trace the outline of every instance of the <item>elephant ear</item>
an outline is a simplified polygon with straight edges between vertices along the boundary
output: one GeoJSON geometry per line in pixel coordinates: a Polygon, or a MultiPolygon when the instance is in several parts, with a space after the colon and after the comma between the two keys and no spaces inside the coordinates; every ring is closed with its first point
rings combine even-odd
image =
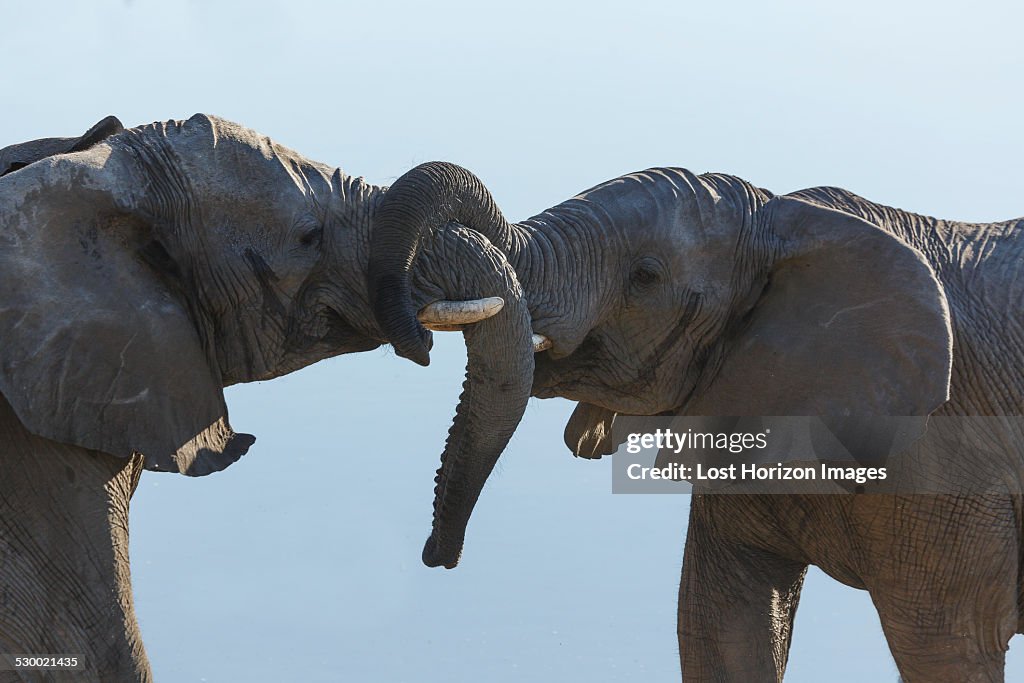
{"type": "Polygon", "coordinates": [[[224,468],[244,454],[255,438],[230,430],[219,375],[208,361],[196,329],[183,304],[168,286],[172,276],[149,265],[156,260],[143,255],[155,248],[149,225],[126,205],[137,192],[141,179],[124,170],[109,148],[96,148],[85,153],[35,165],[0,181],[0,365],[0,389],[28,430],[40,436],[124,457],[142,453],[147,469],[201,475],[224,468]]]}
{"type": "Polygon", "coordinates": [[[759,297],[725,345],[723,362],[707,388],[683,408],[688,415],[927,416],[948,399],[952,352],[952,336],[946,299],[934,273],[918,251],[872,224],[851,215],[782,196],[765,205],[775,234],[780,239],[780,254],[769,273],[759,297]]]}
{"type": "Polygon", "coordinates": [[[114,116],[107,116],[93,126],[80,137],[46,138],[21,143],[0,149],[0,177],[25,167],[41,159],[56,155],[86,150],[110,136],[122,131],[123,127],[120,121],[114,116]]]}

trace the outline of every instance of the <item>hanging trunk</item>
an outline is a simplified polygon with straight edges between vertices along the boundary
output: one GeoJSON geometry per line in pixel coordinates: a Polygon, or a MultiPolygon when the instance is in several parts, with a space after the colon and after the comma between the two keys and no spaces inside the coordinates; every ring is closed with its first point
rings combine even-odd
{"type": "Polygon", "coordinates": [[[487,479],[523,416],[530,394],[534,368],[533,343],[529,312],[515,273],[503,254],[472,231],[461,228],[449,228],[430,235],[416,266],[416,292],[430,291],[433,296],[418,293],[409,304],[412,309],[437,298],[454,299],[477,299],[483,297],[500,297],[506,302],[499,312],[467,328],[464,333],[467,346],[467,373],[459,403],[436,476],[432,533],[423,550],[423,562],[429,566],[454,567],[458,563],[468,522],[476,502],[487,479]]]}

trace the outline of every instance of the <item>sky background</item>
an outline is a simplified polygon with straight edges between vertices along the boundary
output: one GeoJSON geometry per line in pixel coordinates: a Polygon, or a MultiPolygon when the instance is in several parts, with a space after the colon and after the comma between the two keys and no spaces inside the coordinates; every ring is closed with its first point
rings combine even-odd
{"type": "MultiPolygon", "coordinates": [[[[1024,51],[1020,50],[1021,3],[775,2],[570,2],[519,0],[501,8],[478,2],[134,2],[1,2],[0,145],[43,136],[78,134],[107,113],[131,125],[205,112],[236,120],[313,158],[385,185],[418,162],[441,158],[467,165],[487,183],[510,219],[523,219],[608,178],[659,164],[732,173],[778,193],[824,184],[843,186],[876,201],[947,218],[987,221],[1024,215],[1024,51]]],[[[234,427],[259,437],[250,454],[224,472],[201,480],[146,472],[131,505],[131,552],[137,613],[157,681],[676,681],[675,600],[690,500],[687,496],[611,495],[611,462],[574,460],[561,442],[570,402],[535,400],[483,496],[470,527],[463,562],[456,571],[427,570],[418,558],[430,525],[432,477],[458,395],[465,359],[460,335],[437,335],[431,366],[425,370],[384,350],[330,360],[281,379],[231,388],[227,392],[234,427]]],[[[801,599],[787,681],[895,681],[897,675],[868,596],[811,570],[801,599]]],[[[1024,646],[1018,636],[1009,658],[1008,680],[1024,680],[1024,646]]]]}

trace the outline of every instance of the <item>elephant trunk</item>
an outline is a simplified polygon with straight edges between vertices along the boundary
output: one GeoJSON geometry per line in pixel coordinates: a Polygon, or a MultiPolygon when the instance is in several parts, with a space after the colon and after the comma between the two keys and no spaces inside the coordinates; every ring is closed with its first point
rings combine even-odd
{"type": "Polygon", "coordinates": [[[432,532],[424,547],[422,558],[426,566],[453,568],[459,561],[467,525],[482,488],[523,416],[529,396],[533,370],[533,358],[528,316],[523,305],[516,305],[507,313],[498,314],[506,320],[485,321],[466,333],[468,360],[467,374],[460,400],[435,479],[433,521],[432,532]]]}
{"type": "Polygon", "coordinates": [[[424,234],[441,227],[447,221],[456,221],[481,233],[503,252],[508,254],[512,244],[512,228],[504,218],[489,192],[478,178],[466,169],[450,163],[428,161],[405,173],[390,187],[376,213],[367,274],[371,303],[378,326],[398,354],[422,365],[429,365],[430,334],[417,320],[410,296],[410,272],[424,234]]]}
{"type": "Polygon", "coordinates": [[[467,350],[467,372],[460,400],[435,479],[432,532],[424,548],[422,557],[425,565],[452,568],[458,563],[469,519],[483,486],[523,416],[531,391],[534,367],[533,345],[529,311],[515,272],[503,253],[473,231],[458,226],[433,233],[417,262],[414,280],[418,305],[435,298],[459,298],[500,297],[506,302],[499,313],[464,328],[467,350]]]}

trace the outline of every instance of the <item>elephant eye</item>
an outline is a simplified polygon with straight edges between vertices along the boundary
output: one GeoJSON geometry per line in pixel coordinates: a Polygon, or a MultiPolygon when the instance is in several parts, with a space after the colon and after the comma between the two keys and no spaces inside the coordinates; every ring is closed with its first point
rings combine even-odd
{"type": "Polygon", "coordinates": [[[300,244],[305,247],[317,245],[321,242],[323,234],[323,226],[317,226],[302,233],[299,239],[300,244]]]}
{"type": "Polygon", "coordinates": [[[645,257],[640,259],[632,266],[629,278],[631,286],[638,289],[647,289],[658,283],[662,278],[663,268],[660,262],[656,259],[649,257],[645,257]]]}

